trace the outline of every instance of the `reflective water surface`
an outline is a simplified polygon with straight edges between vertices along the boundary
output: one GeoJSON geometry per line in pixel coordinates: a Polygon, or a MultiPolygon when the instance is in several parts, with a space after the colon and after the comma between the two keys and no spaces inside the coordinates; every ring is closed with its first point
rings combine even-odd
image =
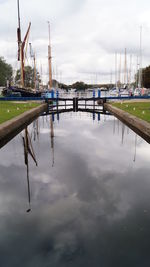
{"type": "Polygon", "coordinates": [[[0,150],[0,266],[31,267],[66,266],[81,267],[93,266],[98,267],[131,267],[149,267],[150,263],[149,249],[150,245],[150,146],[133,132],[113,117],[102,115],[98,123],[96,114],[93,122],[93,116],[85,113],[60,114],[60,120],[53,123],[49,116],[41,118],[28,127],[28,140],[24,131],[0,150]],[[26,150],[26,142],[30,148],[26,150]]]}

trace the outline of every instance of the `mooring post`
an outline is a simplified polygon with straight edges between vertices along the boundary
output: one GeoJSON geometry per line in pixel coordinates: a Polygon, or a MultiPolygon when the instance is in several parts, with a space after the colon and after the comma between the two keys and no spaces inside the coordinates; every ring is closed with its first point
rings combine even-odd
{"type": "Polygon", "coordinates": [[[74,98],[73,99],[73,110],[74,112],[78,111],[78,98],[76,97],[74,98]]]}
{"type": "Polygon", "coordinates": [[[102,97],[101,96],[101,90],[99,88],[98,93],[98,98],[102,97]]]}
{"type": "Polygon", "coordinates": [[[54,98],[54,90],[52,90],[51,93],[51,98],[54,98]]]}
{"type": "Polygon", "coordinates": [[[76,98],[76,111],[78,111],[78,98],[76,98]]]}
{"type": "Polygon", "coordinates": [[[75,113],[75,98],[73,98],[73,110],[75,113]]]}
{"type": "Polygon", "coordinates": [[[93,98],[95,98],[95,90],[93,90],[93,98]]]}

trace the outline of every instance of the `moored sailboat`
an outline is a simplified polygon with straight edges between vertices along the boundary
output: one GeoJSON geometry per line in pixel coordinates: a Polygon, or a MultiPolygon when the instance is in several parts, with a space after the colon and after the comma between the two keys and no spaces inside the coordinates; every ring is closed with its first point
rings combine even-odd
{"type": "Polygon", "coordinates": [[[31,88],[26,88],[25,85],[25,47],[27,46],[29,37],[29,34],[31,26],[31,21],[29,24],[27,31],[23,40],[23,42],[21,38],[21,26],[20,11],[20,7],[19,0],[17,0],[18,16],[18,24],[17,33],[18,51],[18,60],[20,63],[20,71],[21,77],[20,81],[21,81],[19,88],[18,86],[13,86],[9,85],[8,87],[3,90],[3,95],[9,96],[13,96],[32,97],[36,97],[41,96],[41,92],[34,90],[31,88]]]}

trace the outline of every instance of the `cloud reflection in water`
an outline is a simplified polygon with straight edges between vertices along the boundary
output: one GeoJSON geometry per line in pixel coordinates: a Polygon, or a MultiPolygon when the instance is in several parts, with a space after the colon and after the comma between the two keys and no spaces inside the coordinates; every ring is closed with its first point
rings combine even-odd
{"type": "Polygon", "coordinates": [[[149,227],[150,221],[150,181],[149,177],[150,167],[150,154],[149,145],[138,137],[136,162],[133,162],[135,134],[131,131],[127,132],[125,127],[124,143],[121,142],[122,137],[120,122],[120,131],[113,132],[113,119],[92,124],[90,118],[81,120],[76,114],[76,121],[66,114],[61,116],[60,123],[54,122],[54,147],[55,165],[51,166],[52,156],[49,124],[45,123],[42,130],[43,121],[40,127],[39,139],[33,142],[38,164],[37,168],[31,160],[29,164],[30,175],[32,212],[26,215],[27,190],[26,179],[26,169],[24,165],[23,150],[19,136],[14,139],[0,151],[0,228],[1,232],[0,245],[0,266],[37,266],[41,267],[46,266],[92,266],[97,267],[122,266],[143,267],[149,266],[150,257],[149,252],[150,241],[149,237],[150,233],[149,227]],[[12,150],[15,142],[16,150],[12,150]]]}

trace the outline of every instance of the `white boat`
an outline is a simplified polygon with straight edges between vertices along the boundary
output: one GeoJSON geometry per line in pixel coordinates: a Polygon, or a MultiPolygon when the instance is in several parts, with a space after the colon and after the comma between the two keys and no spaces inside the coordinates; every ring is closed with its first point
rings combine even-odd
{"type": "Polygon", "coordinates": [[[119,90],[115,88],[111,89],[109,92],[110,96],[118,96],[119,94],[119,90]]]}
{"type": "Polygon", "coordinates": [[[134,96],[140,96],[141,94],[141,89],[137,88],[135,88],[134,92],[134,96]]]}
{"type": "Polygon", "coordinates": [[[121,89],[119,93],[120,96],[129,96],[129,91],[126,89],[121,89]]]}

